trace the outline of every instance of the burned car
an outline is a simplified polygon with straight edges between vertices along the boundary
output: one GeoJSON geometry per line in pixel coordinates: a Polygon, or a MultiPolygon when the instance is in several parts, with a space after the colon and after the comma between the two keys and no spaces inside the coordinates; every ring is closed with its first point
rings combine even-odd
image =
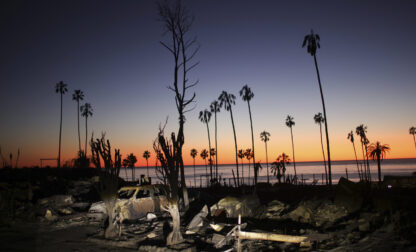
{"type": "MultiPolygon", "coordinates": [[[[167,200],[166,196],[167,192],[167,188],[162,185],[139,185],[137,186],[122,187],[118,192],[118,198],[115,205],[114,210],[116,214],[115,216],[122,222],[124,220],[133,220],[145,217],[149,213],[157,213],[162,211],[167,204],[167,200]]],[[[107,211],[104,202],[100,201],[92,204],[87,215],[91,218],[97,220],[102,220],[107,218],[107,211]]]]}

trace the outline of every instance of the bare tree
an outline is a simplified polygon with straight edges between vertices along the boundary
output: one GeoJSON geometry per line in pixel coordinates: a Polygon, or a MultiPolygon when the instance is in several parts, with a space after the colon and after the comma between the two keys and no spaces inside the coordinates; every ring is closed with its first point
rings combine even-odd
{"type": "Polygon", "coordinates": [[[177,244],[183,241],[183,238],[180,231],[180,218],[178,202],[178,189],[179,184],[178,180],[181,161],[179,157],[180,149],[180,144],[181,140],[176,137],[172,131],[170,140],[164,137],[164,127],[159,129],[158,136],[153,145],[157,157],[160,162],[161,166],[166,177],[167,178],[170,189],[168,196],[168,202],[167,206],[164,210],[168,211],[171,215],[173,222],[172,232],[168,235],[166,243],[168,245],[172,245],[177,244]]]}
{"type": "Polygon", "coordinates": [[[197,66],[199,62],[192,63],[194,57],[199,50],[196,38],[189,38],[189,32],[194,19],[180,1],[177,1],[173,4],[167,1],[158,4],[158,12],[160,20],[164,24],[165,33],[170,37],[169,42],[159,42],[173,55],[174,62],[173,84],[167,87],[175,93],[175,101],[179,117],[179,127],[177,135],[177,158],[179,163],[181,175],[181,184],[185,208],[189,205],[188,195],[186,187],[183,161],[182,154],[182,148],[185,142],[184,133],[185,114],[195,107],[189,108],[189,105],[193,103],[195,98],[195,93],[189,98],[186,93],[191,88],[197,85],[198,81],[193,82],[189,82],[188,74],[193,68],[197,66]]]}
{"type": "Polygon", "coordinates": [[[114,154],[114,161],[112,160],[111,153],[111,148],[110,141],[105,139],[105,135],[103,132],[101,139],[96,138],[95,142],[92,136],[91,139],[91,144],[92,160],[99,172],[99,184],[98,191],[102,200],[104,201],[107,210],[108,216],[108,226],[105,231],[105,238],[115,238],[117,235],[117,229],[115,223],[115,213],[114,209],[117,199],[117,195],[119,184],[119,175],[121,164],[121,157],[119,149],[115,149],[114,154]],[[100,156],[104,163],[104,169],[101,168],[100,156]]]}
{"type": "Polygon", "coordinates": [[[187,91],[196,85],[199,81],[189,82],[188,74],[199,62],[192,63],[194,57],[197,53],[199,49],[196,38],[189,38],[189,32],[194,19],[180,1],[173,3],[166,1],[158,4],[158,12],[160,20],[163,24],[166,34],[169,38],[167,42],[160,42],[171,54],[173,57],[174,70],[172,83],[168,88],[175,93],[175,102],[179,116],[179,128],[177,134],[172,132],[170,140],[165,139],[163,129],[160,128],[157,140],[158,144],[154,144],[155,151],[167,178],[171,189],[171,193],[167,210],[173,218],[173,229],[167,238],[167,245],[179,243],[183,240],[180,230],[180,218],[178,204],[178,174],[180,169],[181,177],[181,186],[185,208],[189,205],[188,195],[185,181],[184,166],[182,154],[182,149],[185,142],[184,132],[185,114],[195,107],[188,108],[194,101],[195,97],[195,93],[187,97],[187,91]]]}

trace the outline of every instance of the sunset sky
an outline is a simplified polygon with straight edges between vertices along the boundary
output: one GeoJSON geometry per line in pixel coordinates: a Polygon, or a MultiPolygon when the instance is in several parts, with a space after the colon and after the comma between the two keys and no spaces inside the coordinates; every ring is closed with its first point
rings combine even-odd
{"type": "MultiPolygon", "coordinates": [[[[312,29],[321,36],[321,48],[317,53],[327,110],[332,160],[354,159],[354,152],[346,134],[360,124],[367,124],[369,142],[379,141],[392,147],[387,158],[414,158],[416,151],[409,128],[416,125],[415,111],[416,105],[416,28],[416,1],[255,1],[191,0],[183,2],[196,17],[190,34],[196,36],[201,48],[195,59],[201,63],[190,74],[190,79],[201,81],[193,90],[196,94],[196,109],[186,114],[184,157],[186,164],[192,164],[190,149],[195,148],[199,151],[208,147],[206,126],[198,120],[199,111],[203,110],[225,90],[238,96],[233,110],[239,149],[251,148],[251,136],[247,103],[243,102],[237,92],[246,84],[250,86],[255,95],[251,102],[255,135],[256,157],[257,161],[265,162],[265,147],[258,134],[265,129],[272,137],[268,145],[270,162],[283,152],[292,156],[290,131],[284,122],[288,114],[295,118],[294,135],[296,161],[314,161],[322,159],[319,128],[313,121],[314,113],[323,112],[313,59],[301,46],[304,37],[312,29]]],[[[153,142],[157,134],[159,124],[169,117],[166,132],[177,131],[178,125],[173,93],[165,87],[172,84],[173,60],[169,52],[158,43],[167,40],[163,33],[163,25],[158,21],[156,1],[127,1],[2,1],[0,8],[1,31],[0,50],[0,146],[5,157],[21,148],[20,166],[40,165],[39,158],[57,158],[60,108],[60,96],[55,93],[55,84],[61,80],[68,84],[69,91],[63,99],[62,163],[76,156],[78,148],[76,102],[72,100],[73,89],[82,89],[85,95],[85,101],[92,104],[94,116],[88,120],[89,133],[98,136],[104,131],[114,147],[120,148],[123,155],[134,152],[139,161],[136,165],[146,165],[142,155],[144,150],[150,150],[152,154],[149,164],[154,164],[153,142]]],[[[219,163],[230,163],[234,161],[234,142],[230,114],[222,110],[218,116],[218,141],[219,163]]],[[[85,132],[85,120],[81,117],[81,139],[84,146],[85,132]]],[[[214,122],[213,117],[210,123],[211,141],[214,144],[214,122]]],[[[196,162],[202,164],[203,160],[198,156],[196,162]]],[[[356,140],[357,151],[362,151],[356,140]]]]}

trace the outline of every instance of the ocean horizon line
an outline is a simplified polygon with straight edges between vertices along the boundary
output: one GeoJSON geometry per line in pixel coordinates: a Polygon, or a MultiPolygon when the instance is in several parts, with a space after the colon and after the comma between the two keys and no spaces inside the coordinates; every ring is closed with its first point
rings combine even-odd
{"type": "MultiPolygon", "coordinates": [[[[411,161],[416,161],[416,157],[414,158],[387,158],[382,161],[382,162],[389,161],[402,161],[406,160],[411,161]]],[[[297,161],[296,164],[303,164],[320,163],[324,163],[323,159],[322,161],[297,161]]],[[[338,162],[336,163],[343,162],[354,162],[355,164],[356,160],[354,159],[350,159],[352,160],[332,160],[331,163],[334,162],[338,162]]],[[[220,164],[217,165],[221,166],[236,165],[234,164],[236,163],[224,163],[220,164]]],[[[205,168],[205,164],[199,164],[195,164],[196,168],[197,167],[201,166],[205,168]]],[[[133,168],[147,168],[147,166],[136,166],[133,168]]],[[[366,161],[366,158],[365,160],[361,159],[358,159],[358,162],[366,161]]],[[[369,159],[369,162],[376,162],[376,160],[369,159]]],[[[193,167],[193,164],[187,165],[189,164],[183,166],[188,167],[190,166],[193,167]]],[[[249,162],[244,162],[243,165],[248,165],[249,162]]],[[[154,165],[149,165],[149,167],[157,167],[154,165]]],[[[290,162],[289,165],[293,165],[293,162],[290,162]]],[[[261,164],[266,164],[266,162],[261,162],[261,164]]],[[[242,164],[240,161],[238,164],[242,164]]],[[[251,165],[254,162],[250,162],[251,165]]],[[[270,164],[273,162],[267,162],[270,164]]],[[[209,166],[208,162],[206,165],[209,166]]],[[[215,166],[215,164],[212,165],[215,166]]]]}

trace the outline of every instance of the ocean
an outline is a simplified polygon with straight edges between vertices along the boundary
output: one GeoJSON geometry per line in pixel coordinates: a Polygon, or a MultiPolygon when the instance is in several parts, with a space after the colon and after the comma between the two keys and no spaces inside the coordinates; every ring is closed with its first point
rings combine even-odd
{"type": "MultiPolygon", "coordinates": [[[[416,159],[388,159],[381,162],[382,179],[384,175],[410,175],[416,171],[416,159]]],[[[315,178],[318,184],[323,184],[322,177],[325,174],[323,162],[296,162],[296,169],[299,180],[303,177],[305,184],[311,184],[315,178]]],[[[353,181],[359,181],[355,159],[349,161],[334,161],[331,163],[332,171],[332,181],[334,185],[339,181],[340,177],[346,177],[348,171],[348,178],[353,181]]],[[[188,187],[205,187],[208,183],[206,175],[211,171],[209,165],[195,165],[195,178],[194,175],[194,167],[192,166],[185,166],[185,178],[188,187]]],[[[235,164],[227,164],[223,165],[218,165],[218,173],[221,178],[221,184],[234,184],[233,179],[232,170],[236,173],[235,164]]],[[[239,164],[240,179],[246,184],[253,184],[253,166],[250,164],[250,170],[247,162],[244,162],[243,167],[239,164]]],[[[121,168],[120,177],[128,181],[132,181],[132,169],[128,168],[121,168]]],[[[377,168],[377,162],[369,159],[372,180],[376,181],[378,177],[377,168]]],[[[262,168],[259,173],[258,182],[267,182],[267,165],[262,162],[262,168]]],[[[160,183],[161,181],[156,174],[154,166],[149,166],[148,171],[153,183],[160,183]]],[[[135,167],[134,172],[135,180],[139,179],[141,174],[147,175],[147,167],[135,167]]],[[[293,163],[286,166],[286,175],[294,175],[294,170],[293,163]]],[[[272,174],[269,163],[269,179],[271,183],[277,183],[277,178],[272,174]]],[[[213,170],[215,169],[215,165],[213,165],[213,170]]]]}

